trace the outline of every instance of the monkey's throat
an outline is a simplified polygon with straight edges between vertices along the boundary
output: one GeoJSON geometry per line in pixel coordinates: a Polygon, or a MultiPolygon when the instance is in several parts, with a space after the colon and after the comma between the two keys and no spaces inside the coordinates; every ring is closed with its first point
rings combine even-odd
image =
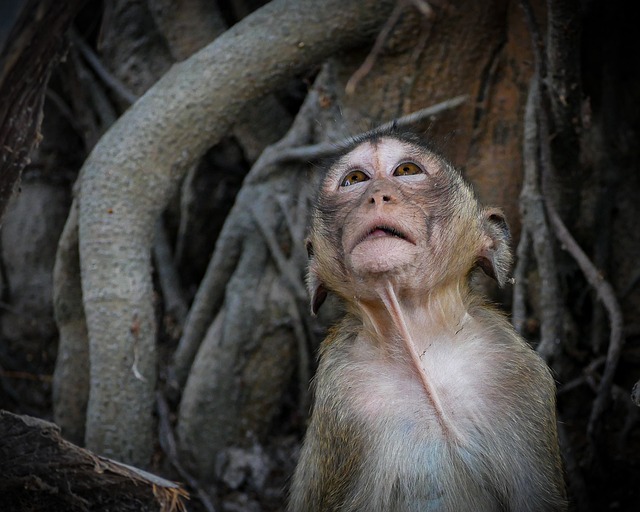
{"type": "Polygon", "coordinates": [[[416,349],[415,344],[406,324],[404,317],[392,284],[388,280],[381,292],[381,298],[399,330],[406,349],[412,362],[416,369],[428,400],[431,404],[434,410],[443,432],[449,436],[452,440],[461,440],[461,437],[454,425],[448,418],[447,414],[443,408],[438,395],[425,372],[416,349]]]}

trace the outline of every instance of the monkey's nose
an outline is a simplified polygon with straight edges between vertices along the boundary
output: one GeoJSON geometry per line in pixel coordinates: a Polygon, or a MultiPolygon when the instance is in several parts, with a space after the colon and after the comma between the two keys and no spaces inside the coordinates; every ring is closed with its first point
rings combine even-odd
{"type": "Polygon", "coordinates": [[[393,193],[388,190],[376,189],[370,193],[369,202],[371,204],[376,204],[380,205],[385,203],[389,203],[393,202],[395,198],[393,193]]]}

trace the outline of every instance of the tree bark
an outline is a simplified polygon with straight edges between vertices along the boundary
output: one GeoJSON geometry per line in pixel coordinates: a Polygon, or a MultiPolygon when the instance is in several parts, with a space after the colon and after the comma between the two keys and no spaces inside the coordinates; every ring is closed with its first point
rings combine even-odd
{"type": "Polygon", "coordinates": [[[297,312],[299,308],[307,309],[301,271],[305,260],[302,246],[310,192],[307,175],[298,163],[286,164],[273,159],[282,149],[308,144],[312,136],[312,120],[317,109],[317,94],[310,92],[296,122],[283,140],[267,149],[251,170],[228,217],[193,306],[184,333],[174,357],[174,370],[180,388],[188,376],[180,405],[177,432],[182,454],[200,477],[209,480],[213,479],[217,457],[223,449],[250,445],[255,439],[264,440],[274,418],[282,409],[285,393],[290,384],[297,360],[296,355],[305,349],[305,333],[297,312]],[[288,224],[286,217],[295,219],[288,224]]]}
{"type": "Polygon", "coordinates": [[[11,17],[3,21],[0,36],[0,101],[0,145],[2,149],[0,163],[0,220],[22,172],[29,161],[29,154],[40,141],[39,129],[42,119],[42,108],[46,89],[51,72],[66,51],[67,43],[64,36],[67,29],[85,0],[72,0],[65,2],[32,0],[27,2],[13,2],[15,22],[11,17]],[[13,27],[4,24],[13,20],[13,27]]]}
{"type": "Polygon", "coordinates": [[[177,64],[110,129],[96,146],[84,166],[80,197],[79,232],[83,298],[90,341],[91,384],[87,416],[86,445],[97,452],[142,465],[148,463],[152,447],[152,403],[156,377],[155,326],[149,256],[154,224],[187,168],[228,131],[246,103],[273,90],[291,76],[321,61],[333,52],[366,40],[385,19],[393,2],[295,1],[274,1],[246,18],[205,48],[184,62],[177,64]]]}
{"type": "Polygon", "coordinates": [[[53,406],[55,423],[61,427],[64,436],[71,441],[80,445],[84,442],[86,413],[89,390],[89,353],[87,328],[82,301],[78,244],[78,208],[77,201],[73,201],[68,218],[60,238],[53,273],[53,297],[55,318],[59,333],[59,342],[53,381],[53,406]]]}
{"type": "Polygon", "coordinates": [[[168,512],[184,510],[183,498],[188,494],[177,484],[145,472],[96,455],[63,439],[56,425],[29,416],[19,416],[0,410],[0,493],[4,510],[31,512],[55,512],[61,510],[72,512],[84,512],[100,510],[111,510],[141,512],[162,510],[168,512]]]}

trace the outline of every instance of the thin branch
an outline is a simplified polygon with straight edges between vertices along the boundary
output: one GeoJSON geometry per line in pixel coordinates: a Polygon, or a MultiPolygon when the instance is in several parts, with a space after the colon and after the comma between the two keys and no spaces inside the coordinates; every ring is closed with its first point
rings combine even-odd
{"type": "Polygon", "coordinates": [[[523,335],[526,321],[526,304],[525,302],[527,286],[527,270],[529,266],[531,246],[532,240],[527,226],[523,223],[523,227],[521,233],[520,238],[516,252],[516,257],[517,263],[514,271],[514,275],[512,316],[512,323],[517,332],[523,335]]]}
{"type": "Polygon", "coordinates": [[[609,346],[607,353],[607,361],[596,399],[593,406],[589,420],[588,432],[593,438],[598,422],[608,403],[615,374],[624,343],[622,334],[623,326],[623,319],[620,306],[610,283],[604,279],[575,240],[564,224],[554,207],[547,200],[546,204],[548,216],[558,239],[575,260],[589,283],[596,291],[608,313],[611,329],[609,346]]]}
{"type": "MultiPolygon", "coordinates": [[[[390,121],[380,126],[372,131],[385,131],[394,128],[401,128],[410,126],[430,117],[435,116],[441,113],[459,106],[466,102],[470,96],[467,95],[459,95],[431,106],[421,109],[401,117],[395,120],[390,121]]],[[[372,132],[364,132],[363,136],[372,132]]]]}
{"type": "MultiPolygon", "coordinates": [[[[238,217],[232,217],[234,210],[232,209],[215,244],[215,249],[187,316],[180,341],[174,353],[169,371],[170,377],[170,384],[177,389],[182,389],[187,380],[188,374],[201,342],[211,322],[223,304],[227,283],[237,267],[243,246],[243,239],[245,235],[242,218],[238,217]]],[[[240,194],[237,201],[243,199],[240,194]]]]}
{"type": "Polygon", "coordinates": [[[192,206],[195,202],[194,184],[199,166],[197,163],[191,166],[187,172],[180,188],[179,215],[179,223],[176,238],[174,257],[175,265],[180,268],[184,264],[184,260],[186,253],[188,228],[192,220],[192,206]]]}
{"type": "Polygon", "coordinates": [[[547,216],[557,238],[574,259],[588,282],[596,291],[608,313],[610,325],[610,339],[607,354],[607,361],[597,395],[592,408],[587,431],[592,440],[595,439],[597,426],[610,398],[613,381],[624,342],[623,333],[623,320],[621,309],[612,286],[601,274],[572,236],[562,220],[551,200],[550,182],[551,177],[555,175],[551,155],[549,127],[547,111],[539,100],[538,109],[538,117],[540,125],[540,159],[543,173],[542,180],[547,216]]]}
{"type": "Polygon", "coordinates": [[[308,328],[305,330],[308,315],[301,315],[298,301],[294,300],[289,300],[288,311],[293,323],[293,330],[297,344],[298,354],[297,376],[298,378],[298,392],[299,396],[298,405],[298,410],[301,417],[306,417],[309,410],[310,399],[309,384],[311,380],[311,367],[310,363],[311,359],[307,336],[308,328]]]}
{"type": "Polygon", "coordinates": [[[57,109],[63,117],[80,137],[84,137],[84,132],[81,125],[77,120],[69,105],[65,101],[62,97],[50,88],[48,88],[45,93],[46,97],[57,109]]]}
{"type": "Polygon", "coordinates": [[[632,389],[631,397],[634,403],[639,407],[640,407],[640,380],[638,380],[632,389]]]}
{"type": "Polygon", "coordinates": [[[468,95],[460,95],[419,110],[383,124],[373,130],[362,132],[352,137],[349,137],[337,142],[312,144],[311,145],[286,148],[274,155],[274,163],[294,161],[315,161],[332,156],[342,150],[342,148],[350,143],[355,139],[363,138],[373,133],[386,131],[395,128],[407,128],[424,120],[461,105],[469,99],[468,95]]]}
{"type": "Polygon", "coordinates": [[[170,421],[170,411],[166,400],[162,392],[158,391],[156,394],[156,401],[158,416],[158,436],[161,447],[171,464],[182,478],[190,487],[196,491],[201,502],[208,512],[215,512],[215,508],[210,497],[200,485],[196,478],[191,475],[182,465],[179,460],[177,445],[170,421]]]}
{"type": "Polygon", "coordinates": [[[170,380],[177,389],[184,386],[192,363],[208,328],[222,306],[229,280],[237,268],[243,248],[243,244],[249,233],[253,233],[255,226],[250,215],[245,214],[258,197],[255,185],[265,182],[275,174],[287,168],[279,165],[277,155],[286,148],[306,143],[311,139],[313,129],[312,120],[317,119],[318,95],[313,88],[306,97],[288,133],[277,143],[266,148],[252,167],[248,174],[216,242],[214,251],[186,319],[182,337],[174,354],[170,372],[170,380]]]}
{"type": "Polygon", "coordinates": [[[543,52],[544,44],[539,26],[534,14],[532,6],[528,0],[520,0],[520,5],[524,12],[526,23],[532,39],[532,47],[537,75],[540,80],[545,80],[547,73],[547,67],[543,52]]]}
{"type": "Polygon", "coordinates": [[[602,365],[606,362],[606,357],[603,356],[596,359],[591,362],[588,366],[584,368],[581,375],[563,384],[562,387],[558,388],[557,395],[559,396],[579,387],[585,384],[589,384],[588,378],[593,376],[597,368],[602,365]]]}
{"type": "Polygon", "coordinates": [[[392,30],[400,18],[405,6],[403,4],[407,3],[413,6],[426,20],[431,21],[435,16],[435,12],[430,3],[425,0],[399,0],[389,18],[382,29],[379,33],[369,54],[359,68],[355,71],[346,84],[345,91],[347,95],[353,94],[359,82],[369,74],[373,68],[377,59],[390,35],[392,30]]]}
{"type": "Polygon", "coordinates": [[[76,114],[77,120],[83,128],[81,134],[84,140],[87,152],[89,152],[108,128],[114,124],[118,116],[116,111],[102,83],[89,68],[87,64],[76,51],[71,51],[70,56],[70,61],[73,65],[79,82],[75,87],[80,87],[85,92],[78,91],[78,95],[72,95],[71,100],[72,109],[76,114]]]}
{"type": "Polygon", "coordinates": [[[133,104],[139,97],[133,93],[104,66],[99,58],[77,33],[74,29],[70,29],[70,35],[71,41],[77,46],[80,52],[94,71],[103,81],[110,88],[129,104],[133,104]]]}
{"type": "Polygon", "coordinates": [[[280,248],[273,230],[265,218],[265,211],[258,212],[252,204],[251,209],[251,215],[269,249],[269,250],[279,272],[285,279],[290,289],[297,298],[303,300],[307,300],[307,293],[305,289],[301,284],[299,276],[295,275],[294,269],[285,256],[280,248]]]}
{"type": "Polygon", "coordinates": [[[553,245],[548,242],[551,238],[547,217],[546,219],[543,195],[540,190],[541,172],[539,168],[538,151],[540,143],[540,132],[538,123],[536,106],[539,102],[539,78],[535,77],[531,80],[524,119],[523,153],[524,169],[524,180],[520,198],[520,206],[523,218],[523,223],[530,235],[540,275],[540,322],[540,341],[536,350],[548,363],[555,357],[561,346],[563,337],[563,306],[553,245]]]}
{"type": "Polygon", "coordinates": [[[188,310],[187,302],[184,298],[181,285],[172,254],[163,219],[159,217],[156,226],[155,238],[153,248],[153,253],[158,274],[158,278],[164,301],[165,312],[170,315],[176,323],[176,328],[174,332],[181,332],[188,310]]]}
{"type": "Polygon", "coordinates": [[[431,6],[426,0],[409,0],[409,4],[410,2],[425,18],[430,19],[435,15],[435,11],[431,6]]]}
{"type": "Polygon", "coordinates": [[[362,64],[353,74],[348,81],[345,87],[345,91],[347,95],[353,94],[359,82],[369,74],[373,67],[378,56],[382,50],[383,46],[389,37],[391,31],[399,19],[404,7],[401,2],[398,2],[382,29],[379,33],[373,46],[370,52],[362,64]]]}
{"type": "Polygon", "coordinates": [[[563,151],[570,151],[569,155],[572,161],[574,170],[578,169],[578,156],[579,147],[577,138],[580,131],[580,115],[582,93],[580,76],[581,24],[581,0],[547,0],[547,7],[547,85],[553,121],[554,132],[556,139],[563,141],[563,151]]]}
{"type": "MultiPolygon", "coordinates": [[[[302,295],[291,295],[288,304],[288,310],[293,326],[293,330],[297,344],[298,354],[297,374],[298,380],[298,411],[301,417],[306,417],[309,411],[310,399],[309,384],[312,376],[311,359],[312,348],[309,340],[313,340],[313,330],[310,324],[310,316],[306,314],[309,298],[305,289],[302,295]]],[[[288,260],[293,268],[305,266],[307,258],[304,246],[301,242],[304,238],[304,234],[306,229],[309,206],[309,187],[305,187],[299,195],[292,214],[287,214],[287,206],[281,196],[276,197],[279,212],[286,224],[292,243],[291,254],[288,260]]]]}
{"type": "MultiPolygon", "coordinates": [[[[309,411],[310,401],[309,384],[312,376],[311,357],[313,351],[311,341],[314,337],[311,320],[307,312],[309,298],[305,290],[304,295],[295,297],[292,295],[289,301],[288,310],[293,323],[293,329],[297,343],[298,355],[297,375],[298,379],[298,411],[301,417],[306,417],[309,411]]],[[[298,197],[292,214],[287,215],[287,208],[283,198],[278,195],[277,202],[281,215],[285,221],[290,237],[293,241],[289,260],[294,268],[305,267],[307,259],[306,251],[302,242],[306,229],[310,200],[309,193],[311,188],[305,187],[298,197]]]]}
{"type": "MultiPolygon", "coordinates": [[[[276,196],[276,202],[280,213],[284,220],[291,239],[295,241],[302,241],[305,235],[307,223],[308,209],[308,199],[309,195],[308,190],[309,187],[306,187],[297,198],[295,203],[294,210],[292,215],[287,215],[288,209],[285,200],[282,196],[276,196]]],[[[304,261],[306,264],[306,251],[301,244],[294,243],[292,249],[292,254],[299,247],[302,255],[304,255],[304,261]]],[[[289,259],[295,258],[293,254],[289,259]]]]}
{"type": "Polygon", "coordinates": [[[563,455],[563,459],[571,493],[572,501],[575,501],[579,512],[590,512],[592,509],[590,503],[591,502],[587,486],[581,472],[580,465],[573,450],[566,427],[563,421],[560,418],[557,423],[557,428],[559,437],[559,441],[563,455]]]}

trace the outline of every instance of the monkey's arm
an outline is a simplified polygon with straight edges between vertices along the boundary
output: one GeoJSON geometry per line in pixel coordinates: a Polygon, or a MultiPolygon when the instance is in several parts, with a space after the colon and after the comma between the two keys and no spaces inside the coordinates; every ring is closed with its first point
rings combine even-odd
{"type": "Polygon", "coordinates": [[[341,394],[344,365],[338,363],[344,345],[350,343],[353,335],[346,320],[324,341],[321,350],[321,360],[314,384],[316,394],[314,407],[292,483],[288,511],[293,512],[325,512],[341,509],[353,484],[353,480],[358,472],[357,464],[362,458],[362,428],[349,413],[348,399],[341,394]]]}
{"type": "Polygon", "coordinates": [[[513,409],[511,416],[514,426],[505,436],[509,439],[506,443],[507,454],[511,450],[513,469],[510,473],[509,510],[516,512],[525,511],[537,512],[550,511],[564,511],[567,507],[563,471],[557,434],[556,417],[555,384],[551,374],[542,360],[517,336],[514,350],[517,354],[514,359],[522,358],[518,365],[519,375],[511,375],[506,400],[511,402],[513,409]],[[528,397],[525,402],[519,397],[528,397]]]}
{"type": "MultiPolygon", "coordinates": [[[[556,424],[555,394],[548,393],[548,389],[555,389],[550,373],[544,368],[546,375],[540,379],[548,379],[546,383],[539,385],[543,392],[538,394],[539,398],[538,407],[526,412],[530,427],[522,433],[522,444],[517,454],[521,457],[521,470],[514,480],[514,487],[510,499],[511,506],[509,510],[518,511],[550,511],[558,512],[567,510],[566,492],[564,484],[564,477],[558,442],[556,424]]],[[[531,393],[535,397],[535,390],[531,393]]]]}

